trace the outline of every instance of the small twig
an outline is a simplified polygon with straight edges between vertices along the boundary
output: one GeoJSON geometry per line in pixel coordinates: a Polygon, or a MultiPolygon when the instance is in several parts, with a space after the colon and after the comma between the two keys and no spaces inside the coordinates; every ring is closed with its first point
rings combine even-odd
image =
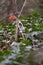
{"type": "MultiPolygon", "coordinates": [[[[18,39],[18,33],[19,23],[19,19],[16,17],[15,16],[16,20],[16,31],[15,38],[16,42],[18,39]]],[[[20,12],[18,16],[18,18],[21,14],[26,3],[26,0],[25,0],[22,7],[20,12]]],[[[22,32],[23,40],[24,38],[24,34],[22,32]]],[[[16,0],[15,1],[16,3],[16,0]]],[[[22,24],[22,26],[23,26],[23,25],[22,24]]]]}
{"type": "Polygon", "coordinates": [[[18,39],[18,32],[19,20],[17,18],[16,23],[16,29],[15,40],[16,42],[18,39]]]}
{"type": "Polygon", "coordinates": [[[20,12],[18,16],[19,18],[24,8],[27,1],[28,0],[25,0],[22,7],[20,12]]]}

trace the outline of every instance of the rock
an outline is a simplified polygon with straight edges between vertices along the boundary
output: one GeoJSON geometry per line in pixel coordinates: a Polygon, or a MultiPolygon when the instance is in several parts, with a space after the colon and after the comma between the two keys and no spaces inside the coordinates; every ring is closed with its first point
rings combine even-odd
{"type": "Polygon", "coordinates": [[[31,65],[31,63],[34,65],[43,65],[43,49],[39,48],[41,49],[39,49],[35,51],[31,51],[29,55],[29,59],[28,57],[29,61],[30,65],[31,65]]]}

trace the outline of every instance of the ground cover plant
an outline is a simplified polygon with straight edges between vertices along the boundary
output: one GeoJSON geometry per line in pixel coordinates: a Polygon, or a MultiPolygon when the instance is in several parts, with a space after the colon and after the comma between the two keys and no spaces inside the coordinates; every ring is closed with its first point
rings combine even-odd
{"type": "MultiPolygon", "coordinates": [[[[16,29],[16,19],[12,21],[11,20],[12,16],[10,19],[10,22],[8,24],[4,23],[5,22],[0,23],[0,62],[4,60],[5,60],[6,56],[8,56],[12,53],[13,41],[15,45],[15,41],[17,44],[17,45],[13,47],[15,48],[16,46],[17,48],[18,43],[20,43],[19,48],[20,48],[20,52],[23,53],[24,53],[26,52],[22,50],[27,46],[31,47],[30,46],[33,48],[35,47],[36,49],[42,47],[43,47],[43,17],[36,13],[32,14],[26,17],[21,17],[23,16],[18,17],[19,21],[18,32],[18,36],[17,40],[15,40],[15,35],[16,31],[15,33],[16,29]]],[[[16,54],[17,49],[14,53],[16,54]]],[[[13,19],[14,19],[14,18],[13,17],[13,19]]],[[[18,20],[17,19],[17,21],[18,21],[18,20]]],[[[15,50],[16,49],[14,49],[14,50],[15,50]]],[[[17,59],[17,58],[16,57],[16,59],[17,59]]],[[[11,58],[11,60],[12,60],[12,59],[11,58]]],[[[13,62],[12,61],[12,63],[13,63],[13,62]]]]}

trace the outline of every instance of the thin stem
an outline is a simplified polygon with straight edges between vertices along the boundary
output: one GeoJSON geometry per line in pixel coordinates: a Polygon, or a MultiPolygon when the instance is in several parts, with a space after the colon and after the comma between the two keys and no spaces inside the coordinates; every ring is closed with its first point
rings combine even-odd
{"type": "Polygon", "coordinates": [[[20,12],[18,16],[18,18],[21,14],[24,8],[27,1],[28,0],[25,0],[22,7],[20,12]]]}
{"type": "Polygon", "coordinates": [[[18,39],[18,31],[19,21],[20,20],[16,19],[16,29],[15,40],[16,42],[18,39]]]}
{"type": "MultiPolygon", "coordinates": [[[[16,29],[15,40],[16,42],[18,39],[18,32],[19,24],[19,20],[16,16],[16,29]]],[[[22,7],[20,12],[18,16],[18,18],[21,14],[26,3],[26,0],[25,0],[22,7]]],[[[24,34],[22,32],[23,40],[24,38],[24,34]]],[[[16,0],[15,0],[15,4],[16,2],[16,0]]]]}

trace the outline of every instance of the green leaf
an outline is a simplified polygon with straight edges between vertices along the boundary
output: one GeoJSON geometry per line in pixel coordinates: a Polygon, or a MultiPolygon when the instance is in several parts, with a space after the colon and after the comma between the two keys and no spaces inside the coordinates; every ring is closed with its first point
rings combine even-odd
{"type": "Polygon", "coordinates": [[[3,56],[3,52],[1,50],[0,52],[0,56],[3,56]]]}
{"type": "Polygon", "coordinates": [[[29,40],[25,39],[22,41],[22,43],[27,45],[31,45],[31,42],[29,40]]]}
{"type": "Polygon", "coordinates": [[[25,33],[28,33],[28,28],[25,28],[25,33]]]}
{"type": "Polygon", "coordinates": [[[4,60],[4,59],[1,55],[0,60],[0,62],[4,60]]]}
{"type": "Polygon", "coordinates": [[[4,55],[8,55],[12,52],[10,50],[4,50],[4,55]]]}

